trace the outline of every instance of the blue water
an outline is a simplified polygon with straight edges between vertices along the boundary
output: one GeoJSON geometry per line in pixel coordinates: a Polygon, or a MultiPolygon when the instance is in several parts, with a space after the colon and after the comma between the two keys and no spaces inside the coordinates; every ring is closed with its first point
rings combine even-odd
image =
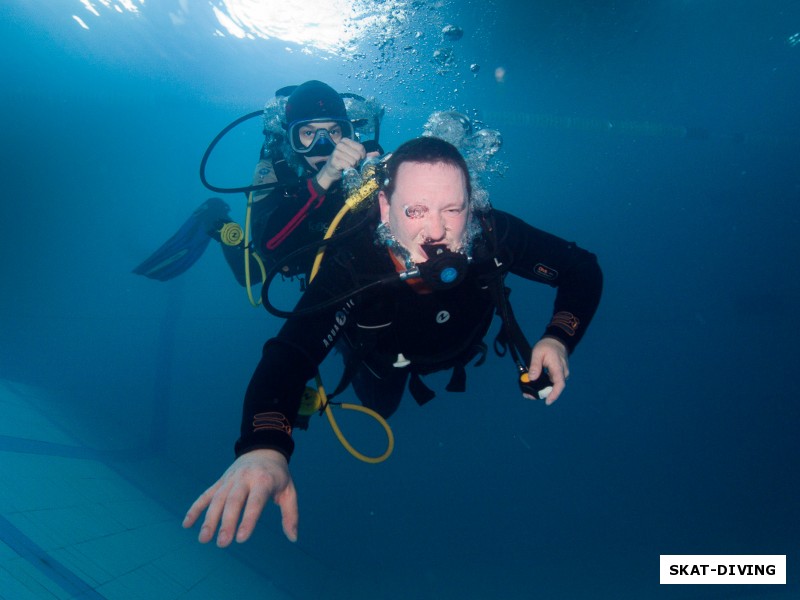
{"type": "MultiPolygon", "coordinates": [[[[469,373],[467,394],[440,394],[422,409],[407,397],[392,422],[398,446],[387,464],[362,466],[343,451],[322,418],[298,435],[292,470],[300,496],[302,552],[352,584],[351,598],[703,598],[778,597],[798,590],[800,462],[800,388],[794,376],[800,295],[800,142],[800,6],[795,2],[587,2],[573,1],[416,4],[394,44],[371,30],[344,56],[287,41],[220,36],[210,6],[147,2],[137,15],[96,4],[96,17],[79,2],[10,0],[0,7],[2,142],[0,378],[59,391],[71,399],[64,411],[113,447],[140,449],[177,464],[198,483],[174,507],[181,512],[231,462],[243,394],[263,343],[279,326],[277,319],[250,307],[215,246],[183,277],[163,284],[129,273],[209,195],[198,179],[199,160],[214,135],[234,118],[261,107],[277,88],[314,78],[385,102],[382,143],[388,149],[419,133],[430,111],[454,108],[480,117],[503,133],[506,175],[491,182],[492,203],[598,254],[607,283],[600,312],[572,361],[567,393],[551,408],[519,398],[511,362],[495,357],[469,373]],[[659,554],[787,554],[790,586],[658,586],[659,554]],[[431,51],[451,49],[455,62],[439,75],[431,51]],[[461,41],[441,41],[439,31],[450,22],[465,29],[461,41]],[[694,140],[683,128],[700,128],[708,135],[694,140]]],[[[223,184],[247,185],[260,143],[257,121],[226,138],[210,173],[223,184]]],[[[280,526],[276,511],[268,510],[247,550],[268,578],[306,599],[296,575],[304,566],[271,560],[280,526]]],[[[534,336],[548,320],[552,291],[513,281],[515,311],[534,336]]],[[[353,418],[349,431],[375,447],[369,424],[353,418]]],[[[242,195],[227,198],[237,219],[245,214],[242,195]]],[[[174,490],[153,489],[152,495],[173,498],[174,490]]],[[[334,380],[337,365],[331,360],[324,371],[334,380]]]]}

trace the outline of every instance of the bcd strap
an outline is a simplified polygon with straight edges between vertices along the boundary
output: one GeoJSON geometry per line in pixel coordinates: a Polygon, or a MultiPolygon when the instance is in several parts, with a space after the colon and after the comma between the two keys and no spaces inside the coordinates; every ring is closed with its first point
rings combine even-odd
{"type": "Polygon", "coordinates": [[[520,367],[527,367],[527,362],[530,358],[532,349],[515,317],[508,298],[510,291],[504,284],[504,276],[498,276],[489,282],[490,290],[496,307],[497,313],[502,322],[502,327],[494,341],[495,350],[499,356],[503,356],[510,350],[513,358],[520,367]]]}
{"type": "Polygon", "coordinates": [[[418,373],[412,371],[409,383],[409,390],[413,398],[420,406],[423,405],[435,397],[435,393],[425,385],[418,373]]]}
{"type": "Polygon", "coordinates": [[[300,180],[295,170],[291,168],[285,158],[281,157],[273,158],[273,167],[279,183],[283,184],[287,184],[291,182],[295,182],[300,180]]]}
{"type": "Polygon", "coordinates": [[[495,353],[500,357],[504,357],[508,351],[508,338],[504,329],[502,327],[496,336],[493,344],[495,353]]]}
{"type": "MultiPolygon", "coordinates": [[[[371,355],[375,348],[379,330],[390,326],[394,317],[393,312],[390,319],[377,319],[384,322],[377,328],[374,321],[370,327],[358,327],[358,336],[354,339],[345,332],[337,345],[344,356],[344,367],[341,378],[334,391],[328,395],[329,400],[341,393],[349,386],[366,357],[371,355]]],[[[349,272],[354,284],[358,283],[357,274],[354,269],[352,256],[348,255],[337,255],[335,259],[349,272]]],[[[380,312],[380,306],[373,304],[370,309],[380,312]]]]}
{"type": "Polygon", "coordinates": [[[464,364],[459,364],[453,368],[451,377],[445,389],[450,392],[464,392],[466,389],[466,370],[464,364]]]}
{"type": "Polygon", "coordinates": [[[344,367],[341,378],[334,391],[327,396],[329,400],[340,394],[348,387],[355,375],[361,362],[361,356],[355,352],[345,360],[344,367]]]}
{"type": "MultiPolygon", "coordinates": [[[[460,360],[453,366],[450,379],[445,389],[449,392],[465,392],[467,376],[466,366],[476,355],[480,355],[478,359],[475,363],[475,366],[481,366],[485,361],[487,353],[487,348],[485,344],[481,342],[474,345],[471,349],[466,358],[460,360]]],[[[426,386],[418,373],[412,372],[409,384],[409,390],[417,403],[421,405],[429,401],[435,397],[435,393],[426,386]]]]}

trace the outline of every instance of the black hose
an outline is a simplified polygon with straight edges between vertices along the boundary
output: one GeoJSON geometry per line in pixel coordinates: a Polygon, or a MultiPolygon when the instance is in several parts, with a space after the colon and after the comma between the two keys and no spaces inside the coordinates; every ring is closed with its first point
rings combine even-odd
{"type": "Polygon", "coordinates": [[[211,153],[222,138],[229,132],[240,124],[257,116],[263,115],[263,110],[258,110],[245,115],[237,119],[225,127],[212,141],[207,148],[202,158],[200,165],[200,177],[201,181],[206,188],[217,193],[235,193],[242,192],[246,194],[256,191],[273,189],[279,185],[277,182],[231,188],[226,188],[215,186],[209,183],[206,177],[206,166],[211,153]]]}
{"type": "Polygon", "coordinates": [[[337,243],[359,231],[370,219],[369,210],[364,217],[351,227],[325,240],[316,240],[297,249],[273,264],[267,271],[262,288],[262,302],[266,310],[271,314],[281,318],[285,318],[310,315],[342,303],[351,297],[379,285],[397,281],[401,278],[397,272],[381,279],[371,282],[313,306],[286,311],[277,308],[269,301],[269,288],[273,280],[279,273],[283,265],[304,254],[317,251],[321,246],[330,246],[337,243]]]}

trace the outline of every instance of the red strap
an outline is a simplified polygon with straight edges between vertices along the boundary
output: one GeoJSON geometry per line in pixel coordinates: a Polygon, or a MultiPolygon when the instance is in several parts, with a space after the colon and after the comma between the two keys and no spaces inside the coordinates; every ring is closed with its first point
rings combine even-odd
{"type": "Polygon", "coordinates": [[[307,185],[310,195],[309,199],[305,204],[279,232],[269,240],[265,244],[266,249],[271,251],[276,249],[300,224],[308,215],[311,210],[319,208],[324,200],[325,196],[319,196],[313,186],[312,179],[307,179],[307,185]],[[314,207],[312,205],[316,199],[320,199],[314,207]]]}

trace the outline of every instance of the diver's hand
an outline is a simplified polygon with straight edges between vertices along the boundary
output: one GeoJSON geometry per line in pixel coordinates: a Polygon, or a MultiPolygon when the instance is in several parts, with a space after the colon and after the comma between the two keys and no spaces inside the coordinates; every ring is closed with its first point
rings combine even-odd
{"type": "Polygon", "coordinates": [[[336,145],[332,154],[321,170],[316,176],[316,180],[320,187],[326,190],[336,181],[341,179],[344,170],[357,167],[360,162],[366,158],[366,152],[364,146],[360,143],[354,140],[347,138],[342,138],[340,142],[336,145]]]}
{"type": "Polygon", "coordinates": [[[266,503],[271,499],[281,508],[283,532],[290,541],[296,542],[299,516],[296,491],[284,456],[275,450],[257,449],[242,455],[231,465],[219,480],[199,497],[190,508],[183,522],[183,528],[191,528],[205,509],[206,514],[198,539],[202,544],[212,540],[218,526],[217,545],[222,548],[229,546],[234,538],[241,544],[249,538],[266,503]]]}
{"type": "MultiPolygon", "coordinates": [[[[565,345],[554,338],[542,338],[533,348],[528,373],[531,381],[536,381],[545,367],[553,384],[552,390],[545,399],[546,406],[556,401],[565,388],[566,380],[569,376],[568,355],[565,345]]],[[[525,396],[533,400],[532,396],[525,396]]]]}

